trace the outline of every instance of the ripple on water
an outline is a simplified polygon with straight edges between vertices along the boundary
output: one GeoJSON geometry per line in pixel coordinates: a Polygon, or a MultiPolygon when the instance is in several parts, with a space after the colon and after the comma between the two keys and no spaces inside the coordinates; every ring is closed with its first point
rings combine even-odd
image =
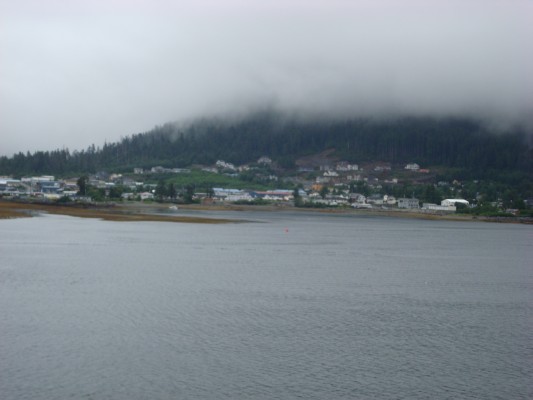
{"type": "Polygon", "coordinates": [[[258,399],[391,398],[403,399],[442,398],[528,398],[532,394],[529,379],[532,375],[530,326],[532,275],[527,263],[533,254],[525,244],[529,228],[446,222],[294,216],[259,224],[212,226],[147,223],[116,223],[49,216],[28,222],[7,221],[10,231],[0,230],[0,338],[0,390],[3,399],[83,398],[87,399],[250,398],[258,399]]]}

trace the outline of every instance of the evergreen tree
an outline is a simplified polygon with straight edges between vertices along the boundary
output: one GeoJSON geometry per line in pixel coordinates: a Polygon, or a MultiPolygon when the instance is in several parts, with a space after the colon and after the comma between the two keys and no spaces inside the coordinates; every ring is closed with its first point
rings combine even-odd
{"type": "Polygon", "coordinates": [[[77,184],[79,191],[78,189],[78,194],[81,195],[85,196],[87,193],[87,191],[88,177],[84,175],[79,178],[78,177],[77,184]]]}
{"type": "Polygon", "coordinates": [[[167,191],[166,186],[163,180],[159,180],[155,189],[155,194],[154,192],[157,201],[162,202],[163,200],[167,195],[167,191]]]}
{"type": "Polygon", "coordinates": [[[173,183],[169,183],[167,190],[167,194],[170,199],[174,201],[176,199],[177,195],[177,191],[174,184],[173,183]]]}

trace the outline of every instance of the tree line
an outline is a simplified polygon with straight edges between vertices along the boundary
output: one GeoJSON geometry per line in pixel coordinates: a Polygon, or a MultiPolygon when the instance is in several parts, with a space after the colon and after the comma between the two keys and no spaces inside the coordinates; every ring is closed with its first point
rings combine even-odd
{"type": "Polygon", "coordinates": [[[92,146],[80,151],[58,150],[29,152],[0,157],[0,175],[52,174],[56,175],[81,174],[105,170],[121,172],[131,171],[133,167],[150,167],[156,165],[167,167],[184,167],[196,164],[211,164],[220,159],[237,164],[252,162],[266,154],[283,167],[292,168],[299,157],[320,152],[326,149],[335,149],[335,157],[351,162],[380,161],[395,163],[416,162],[423,165],[452,167],[472,172],[478,176],[492,174],[496,171],[533,171],[533,160],[530,134],[518,129],[502,134],[493,134],[478,122],[465,119],[453,119],[409,118],[387,121],[360,119],[341,121],[316,120],[308,121],[286,118],[277,114],[259,113],[238,121],[199,120],[185,127],[171,124],[156,127],[151,131],[128,136],[115,143],[106,143],[101,147],[92,146]]]}

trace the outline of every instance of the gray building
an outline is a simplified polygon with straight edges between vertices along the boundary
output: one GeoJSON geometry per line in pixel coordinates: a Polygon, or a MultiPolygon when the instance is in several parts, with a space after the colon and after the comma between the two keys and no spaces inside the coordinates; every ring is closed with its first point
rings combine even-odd
{"type": "Polygon", "coordinates": [[[419,200],[415,198],[399,198],[398,201],[398,208],[411,209],[418,209],[419,207],[419,200]]]}

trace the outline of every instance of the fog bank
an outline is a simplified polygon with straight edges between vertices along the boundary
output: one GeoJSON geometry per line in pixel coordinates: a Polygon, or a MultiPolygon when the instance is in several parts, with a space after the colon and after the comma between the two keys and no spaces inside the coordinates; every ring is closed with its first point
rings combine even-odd
{"type": "Polygon", "coordinates": [[[507,1],[357,1],[224,1],[72,1],[68,2],[25,0],[15,2],[0,0],[0,108],[1,154],[68,147],[73,150],[151,129],[154,125],[202,116],[242,115],[258,109],[271,109],[304,116],[351,117],[448,116],[481,118],[496,129],[504,129],[515,124],[533,125],[533,3],[525,0],[507,1]]]}

